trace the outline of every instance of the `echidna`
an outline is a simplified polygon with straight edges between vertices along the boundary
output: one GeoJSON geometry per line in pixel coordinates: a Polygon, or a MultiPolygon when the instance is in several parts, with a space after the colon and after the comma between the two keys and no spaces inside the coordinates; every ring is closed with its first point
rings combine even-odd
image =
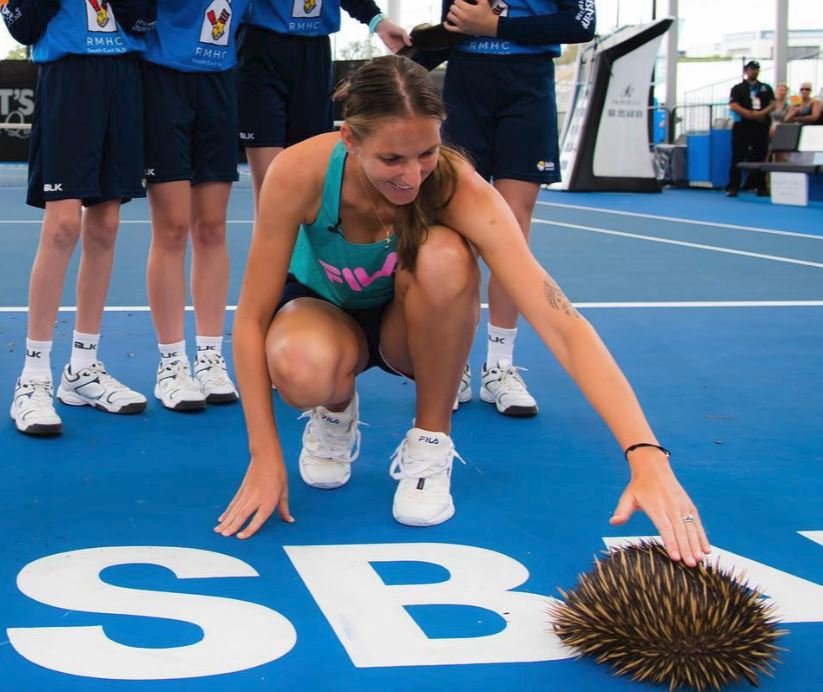
{"type": "Polygon", "coordinates": [[[593,656],[597,663],[609,664],[617,676],[629,675],[632,680],[669,685],[670,690],[686,687],[701,691],[720,687],[744,678],[754,686],[758,685],[758,671],[771,676],[780,648],[774,642],[787,631],[778,629],[773,609],[761,599],[761,595],[733,572],[706,561],[693,568],[671,560],[661,544],[645,541],[640,543],[610,550],[602,559],[596,559],[592,571],[579,576],[577,586],[567,593],[559,590],[566,602],[556,601],[548,608],[553,628],[558,637],[582,656],[593,656]]]}

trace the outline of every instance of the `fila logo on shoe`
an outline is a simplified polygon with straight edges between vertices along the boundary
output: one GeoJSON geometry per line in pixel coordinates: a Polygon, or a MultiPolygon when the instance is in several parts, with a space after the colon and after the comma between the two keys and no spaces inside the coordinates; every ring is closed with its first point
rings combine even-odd
{"type": "Polygon", "coordinates": [[[439,445],[440,441],[436,438],[432,438],[424,435],[418,436],[418,442],[423,442],[428,444],[439,445]]]}
{"type": "Polygon", "coordinates": [[[332,424],[336,425],[340,424],[340,419],[338,418],[334,418],[327,415],[322,415],[322,419],[332,424]]]}
{"type": "Polygon", "coordinates": [[[62,187],[62,183],[58,183],[54,184],[44,184],[43,189],[44,192],[61,192],[63,191],[62,187]]]}

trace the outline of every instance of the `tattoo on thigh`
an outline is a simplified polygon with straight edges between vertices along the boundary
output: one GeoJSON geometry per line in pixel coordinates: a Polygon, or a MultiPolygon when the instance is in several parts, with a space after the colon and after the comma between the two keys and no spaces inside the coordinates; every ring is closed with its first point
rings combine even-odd
{"type": "Polygon", "coordinates": [[[556,282],[547,276],[544,282],[544,292],[547,300],[551,307],[562,312],[571,317],[580,317],[580,315],[565,295],[556,282]]]}

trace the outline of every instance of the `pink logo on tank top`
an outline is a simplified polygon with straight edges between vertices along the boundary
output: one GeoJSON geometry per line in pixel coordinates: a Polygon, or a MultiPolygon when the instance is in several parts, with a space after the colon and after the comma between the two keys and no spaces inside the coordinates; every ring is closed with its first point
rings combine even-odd
{"type": "Polygon", "coordinates": [[[397,252],[390,252],[382,267],[371,275],[362,267],[356,267],[352,269],[347,267],[340,269],[321,260],[317,260],[323,268],[330,282],[342,284],[346,283],[353,292],[360,292],[378,279],[384,277],[391,277],[395,270],[397,262],[397,252]]]}

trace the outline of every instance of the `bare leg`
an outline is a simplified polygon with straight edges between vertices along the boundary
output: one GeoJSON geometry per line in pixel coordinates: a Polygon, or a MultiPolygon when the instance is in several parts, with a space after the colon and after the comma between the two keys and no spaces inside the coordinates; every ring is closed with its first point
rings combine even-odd
{"type": "Polygon", "coordinates": [[[159,343],[174,343],[184,339],[184,315],[186,295],[185,274],[185,254],[191,219],[191,187],[188,181],[167,182],[150,185],[148,194],[152,221],[152,237],[147,268],[147,288],[152,317],[159,343]]]}
{"type": "Polygon", "coordinates": [[[254,208],[258,209],[258,201],[261,187],[266,173],[271,163],[278,154],[283,151],[283,147],[247,147],[245,151],[251,174],[252,179],[254,208]]]}
{"type": "Polygon", "coordinates": [[[228,201],[231,190],[231,183],[226,182],[200,183],[191,190],[192,223],[191,228],[192,250],[191,287],[196,319],[196,334],[203,336],[221,336],[223,332],[229,280],[229,260],[226,242],[226,218],[228,201]]]}
{"type": "MultiPolygon", "coordinates": [[[[512,210],[525,237],[528,241],[530,235],[531,221],[539,189],[539,184],[524,181],[509,179],[501,179],[495,181],[494,185],[504,198],[512,210]]],[[[518,312],[513,302],[493,274],[489,281],[488,293],[489,297],[489,322],[498,327],[512,329],[517,326],[518,312]]]]}
{"type": "Polygon", "coordinates": [[[27,335],[31,339],[38,341],[51,341],[65,279],[66,270],[81,233],[81,202],[77,200],[61,200],[46,203],[39,245],[32,268],[29,285],[29,302],[27,335]]]}
{"type": "Polygon", "coordinates": [[[398,269],[396,277],[396,296],[385,317],[381,331],[381,345],[384,357],[396,369],[414,375],[417,389],[416,412],[416,426],[425,430],[449,433],[453,403],[479,318],[479,271],[475,255],[458,233],[443,227],[432,227],[427,240],[420,249],[415,273],[398,269]]]}
{"type": "Polygon", "coordinates": [[[116,238],[119,223],[120,199],[107,201],[86,209],[82,216],[82,250],[77,281],[77,301],[76,330],[89,334],[99,334],[103,312],[109,287],[113,264],[116,238]]]}
{"type": "Polygon", "coordinates": [[[266,350],[270,377],[282,399],[296,408],[309,409],[320,406],[336,412],[345,409],[353,395],[356,377],[364,368],[368,357],[366,341],[361,329],[349,316],[330,304],[311,298],[301,298],[288,303],[275,317],[267,335],[266,350]]]}

